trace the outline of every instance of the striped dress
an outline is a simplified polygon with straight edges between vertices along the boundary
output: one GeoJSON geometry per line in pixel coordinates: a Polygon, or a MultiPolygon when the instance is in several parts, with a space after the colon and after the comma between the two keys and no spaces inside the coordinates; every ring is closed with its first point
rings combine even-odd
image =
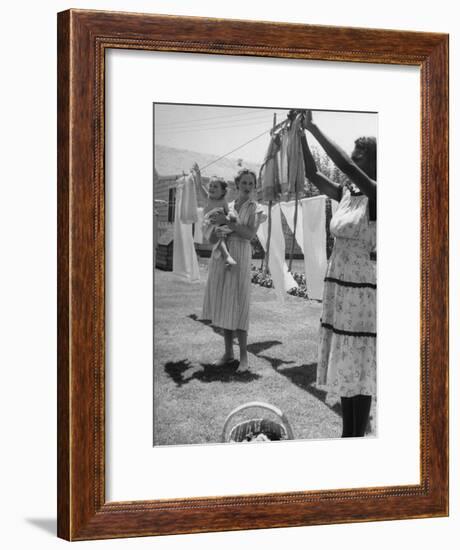
{"type": "MultiPolygon", "coordinates": [[[[250,271],[252,252],[250,241],[242,238],[233,233],[227,236],[226,243],[230,254],[238,264],[227,269],[222,255],[211,254],[203,307],[203,319],[211,321],[214,326],[231,330],[248,330],[249,323],[250,283],[250,271]]],[[[229,203],[229,211],[238,216],[238,223],[248,225],[255,220],[254,216],[257,211],[257,203],[253,200],[247,200],[236,213],[234,202],[229,203]]]]}
{"type": "Polygon", "coordinates": [[[326,274],[323,296],[323,309],[320,329],[317,377],[317,385],[324,388],[328,393],[326,401],[330,404],[334,404],[342,397],[351,397],[358,394],[376,396],[376,263],[369,258],[376,245],[376,222],[369,221],[369,213],[368,198],[362,194],[353,194],[344,186],[341,201],[330,223],[330,229],[335,239],[334,247],[329,262],[326,274]]]}

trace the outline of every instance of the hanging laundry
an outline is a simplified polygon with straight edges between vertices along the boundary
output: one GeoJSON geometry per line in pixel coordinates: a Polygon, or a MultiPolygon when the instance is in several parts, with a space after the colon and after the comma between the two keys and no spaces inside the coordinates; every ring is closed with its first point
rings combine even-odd
{"type": "Polygon", "coordinates": [[[280,148],[280,140],[279,136],[275,135],[271,137],[269,146],[262,166],[260,170],[260,178],[262,194],[262,199],[266,201],[277,201],[280,199],[281,189],[279,178],[278,155],[280,148]]]}
{"type": "Polygon", "coordinates": [[[188,224],[196,223],[198,221],[197,212],[197,202],[195,182],[191,174],[180,178],[179,183],[183,186],[180,214],[181,223],[188,224]]]}
{"type": "Polygon", "coordinates": [[[158,241],[158,226],[159,216],[158,212],[155,208],[153,214],[153,249],[155,252],[158,241]]]}
{"type": "Polygon", "coordinates": [[[162,206],[167,206],[168,203],[164,200],[158,199],[154,199],[153,220],[153,246],[155,250],[158,243],[159,231],[158,229],[160,213],[159,212],[159,208],[162,206]]]}
{"type": "Polygon", "coordinates": [[[305,183],[305,171],[301,140],[302,126],[301,128],[302,115],[298,115],[292,122],[288,131],[287,148],[288,180],[288,192],[293,193],[303,191],[305,183]]]}
{"type": "Polygon", "coordinates": [[[185,178],[181,178],[177,183],[176,194],[173,253],[173,273],[180,278],[186,281],[193,283],[200,281],[199,266],[193,240],[191,223],[184,224],[181,220],[182,204],[184,196],[185,178]]]}
{"type": "Polygon", "coordinates": [[[288,167],[288,161],[287,152],[289,140],[289,135],[288,131],[284,130],[280,135],[280,139],[281,141],[280,145],[279,158],[279,176],[282,194],[285,196],[289,193],[288,167]]]}
{"type": "MultiPolygon", "coordinates": [[[[282,213],[283,213],[288,224],[290,230],[294,235],[294,228],[295,206],[295,201],[291,201],[287,202],[280,202],[282,213]]],[[[303,239],[303,216],[302,207],[299,200],[297,215],[297,221],[295,235],[295,239],[303,253],[304,250],[303,239]]]]}
{"type": "Polygon", "coordinates": [[[203,244],[203,233],[202,229],[203,221],[204,216],[203,215],[204,208],[202,207],[198,207],[197,210],[197,221],[194,226],[194,242],[198,244],[203,244]]]}
{"type": "Polygon", "coordinates": [[[303,242],[305,273],[308,296],[313,299],[322,299],[323,293],[324,281],[327,265],[326,238],[326,197],[323,195],[317,197],[307,198],[301,200],[303,223],[303,242]]]}
{"type": "MultiPolygon", "coordinates": [[[[285,293],[292,288],[298,288],[297,284],[288,270],[285,260],[285,240],[281,220],[281,211],[279,203],[272,206],[271,216],[272,222],[269,256],[269,269],[273,280],[274,288],[279,299],[284,302],[285,293]]],[[[257,232],[257,236],[264,250],[266,249],[268,234],[268,221],[265,221],[259,225],[257,232]]],[[[264,205],[259,205],[264,213],[268,214],[268,206],[264,205]]]]}
{"type": "Polygon", "coordinates": [[[331,205],[332,216],[334,215],[336,210],[337,210],[339,203],[338,201],[330,199],[331,205]]]}

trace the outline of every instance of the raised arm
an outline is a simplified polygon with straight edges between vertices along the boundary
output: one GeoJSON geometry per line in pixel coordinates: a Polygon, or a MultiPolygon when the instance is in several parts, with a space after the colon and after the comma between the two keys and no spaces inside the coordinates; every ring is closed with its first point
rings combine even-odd
{"type": "Polygon", "coordinates": [[[363,171],[351,158],[345,151],[322,132],[312,119],[311,111],[307,111],[305,118],[305,126],[317,140],[331,159],[344,174],[366,195],[372,200],[376,200],[376,182],[363,171]]]}
{"type": "Polygon", "coordinates": [[[208,197],[208,192],[202,181],[201,175],[199,167],[196,162],[192,167],[191,171],[194,179],[196,191],[197,194],[202,200],[207,201],[208,197]]]}
{"type": "Polygon", "coordinates": [[[318,188],[320,192],[337,201],[340,201],[342,197],[342,190],[341,186],[334,182],[317,170],[316,164],[308,144],[307,138],[303,132],[301,138],[301,142],[304,160],[306,177],[318,188]]]}

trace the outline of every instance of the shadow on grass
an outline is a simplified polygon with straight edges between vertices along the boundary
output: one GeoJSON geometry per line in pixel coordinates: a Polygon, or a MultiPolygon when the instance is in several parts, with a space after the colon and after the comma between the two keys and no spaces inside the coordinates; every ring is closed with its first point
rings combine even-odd
{"type": "Polygon", "coordinates": [[[288,361],[267,355],[261,354],[262,351],[266,351],[274,346],[278,345],[282,345],[282,342],[278,340],[268,340],[261,342],[253,343],[248,345],[248,351],[253,354],[257,357],[266,361],[276,370],[282,365],[293,364],[295,361],[288,361]]]}
{"type": "Polygon", "coordinates": [[[232,382],[251,382],[261,377],[259,375],[250,371],[242,372],[238,371],[239,362],[235,360],[219,367],[212,364],[200,363],[201,369],[197,370],[197,366],[191,363],[187,360],[180,360],[182,361],[167,362],[164,368],[166,372],[178,387],[180,387],[194,380],[198,380],[204,383],[217,382],[229,383],[232,382]]]}
{"type": "MultiPolygon", "coordinates": [[[[295,363],[293,361],[288,361],[260,354],[268,350],[274,346],[283,344],[283,342],[276,340],[267,340],[265,341],[248,344],[247,348],[248,352],[256,356],[267,361],[275,369],[282,365],[295,363]]],[[[199,319],[196,314],[189,314],[188,318],[201,323],[211,328],[216,333],[223,336],[223,330],[212,325],[210,320],[199,319]]]]}
{"type": "Polygon", "coordinates": [[[200,319],[196,314],[191,314],[187,316],[187,317],[193,320],[201,323],[210,328],[216,333],[222,336],[224,335],[223,329],[213,326],[211,321],[209,320],[200,319]]]}
{"type": "Polygon", "coordinates": [[[193,365],[187,360],[183,360],[181,361],[177,361],[167,362],[164,367],[165,371],[177,386],[181,386],[185,383],[184,380],[185,380],[184,373],[193,365]]]}
{"type": "MultiPolygon", "coordinates": [[[[332,406],[326,403],[326,392],[317,388],[314,384],[316,380],[317,363],[304,364],[299,366],[287,367],[282,366],[294,364],[296,361],[282,359],[275,357],[271,357],[262,353],[270,349],[275,346],[284,344],[277,340],[268,340],[264,341],[252,343],[247,346],[248,351],[257,357],[266,361],[280,374],[288,378],[290,381],[322,402],[341,417],[341,407],[338,403],[332,406]]],[[[201,364],[205,370],[196,372],[189,378],[180,375],[180,380],[174,378],[173,373],[168,370],[181,369],[181,374],[193,366],[187,361],[172,363],[167,363],[165,367],[166,371],[172,377],[176,384],[181,385],[195,378],[205,382],[219,381],[230,382],[237,380],[245,381],[249,382],[260,377],[252,372],[238,373],[232,363],[221,367],[216,367],[211,364],[201,364]]],[[[199,319],[197,315],[191,314],[189,318],[210,327],[216,333],[223,336],[223,331],[211,324],[211,321],[199,319]]]]}
{"type": "Polygon", "coordinates": [[[216,381],[227,382],[232,382],[236,381],[241,382],[250,382],[260,378],[258,374],[250,371],[240,372],[237,369],[240,363],[236,360],[222,366],[216,366],[212,364],[201,364],[203,370],[195,373],[193,377],[203,382],[212,382],[216,381]]]}
{"type": "Polygon", "coordinates": [[[326,392],[315,387],[314,383],[316,380],[317,363],[311,363],[294,367],[278,369],[277,367],[274,367],[278,373],[288,378],[301,389],[306,391],[321,401],[333,411],[341,417],[341,407],[338,403],[332,406],[328,405],[325,400],[326,398],[326,392]]]}
{"type": "MultiPolygon", "coordinates": [[[[247,346],[248,351],[254,355],[259,356],[260,352],[265,351],[276,345],[280,345],[283,343],[278,340],[267,340],[267,341],[252,343],[247,346]]],[[[212,322],[209,320],[200,319],[196,314],[191,314],[187,316],[187,317],[204,325],[210,328],[217,334],[223,337],[224,333],[223,329],[212,325],[212,322]]],[[[234,336],[233,340],[236,342],[237,340],[236,335],[236,331],[234,331],[234,336]]],[[[264,358],[266,357],[260,356],[264,358]]]]}
{"type": "Polygon", "coordinates": [[[267,340],[267,341],[252,343],[247,346],[249,352],[255,354],[253,355],[259,356],[260,352],[265,351],[271,348],[276,345],[281,345],[282,343],[281,341],[277,340],[267,340]]]}

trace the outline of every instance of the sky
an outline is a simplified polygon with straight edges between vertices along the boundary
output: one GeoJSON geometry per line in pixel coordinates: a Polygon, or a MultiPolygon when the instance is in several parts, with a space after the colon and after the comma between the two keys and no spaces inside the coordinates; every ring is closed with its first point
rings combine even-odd
{"type": "MultiPolygon", "coordinates": [[[[273,124],[275,113],[277,122],[284,120],[288,112],[284,109],[248,107],[205,106],[173,104],[154,104],[154,122],[155,144],[220,156],[229,153],[230,158],[241,158],[245,162],[262,163],[269,143],[269,131],[273,124]],[[251,140],[254,140],[240,148],[239,147],[251,140]]],[[[377,136],[377,113],[365,113],[330,111],[313,111],[313,119],[324,132],[347,152],[351,153],[355,139],[361,136],[377,136]]]]}

